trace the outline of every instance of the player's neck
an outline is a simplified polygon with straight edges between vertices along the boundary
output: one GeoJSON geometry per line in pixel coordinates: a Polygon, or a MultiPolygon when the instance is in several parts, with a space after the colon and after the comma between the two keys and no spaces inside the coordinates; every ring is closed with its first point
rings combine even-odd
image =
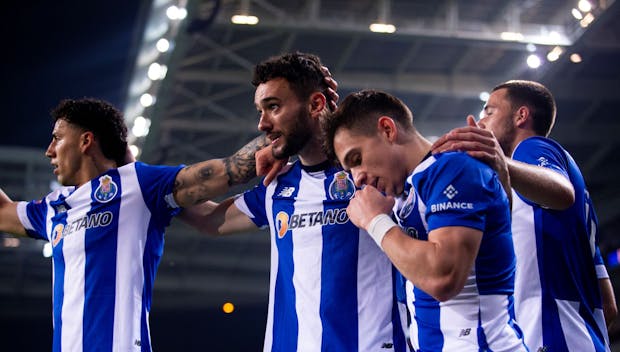
{"type": "Polygon", "coordinates": [[[322,141],[317,138],[311,138],[298,154],[299,159],[303,166],[311,166],[319,164],[327,160],[327,157],[322,146],[322,141]]]}
{"type": "Polygon", "coordinates": [[[511,157],[513,153],[516,148],[522,141],[531,137],[537,136],[537,135],[534,131],[527,129],[517,129],[513,141],[510,146],[510,150],[505,154],[510,157],[511,157]]]}
{"type": "Polygon", "coordinates": [[[432,143],[424,137],[416,130],[409,135],[406,143],[407,153],[405,153],[406,163],[408,172],[411,173],[422,161],[429,152],[431,148],[432,143]]]}
{"type": "Polygon", "coordinates": [[[79,172],[78,173],[77,183],[76,187],[79,187],[84,184],[97,177],[110,169],[118,167],[117,166],[116,162],[113,161],[102,156],[95,157],[87,157],[82,160],[82,164],[79,172]]]}

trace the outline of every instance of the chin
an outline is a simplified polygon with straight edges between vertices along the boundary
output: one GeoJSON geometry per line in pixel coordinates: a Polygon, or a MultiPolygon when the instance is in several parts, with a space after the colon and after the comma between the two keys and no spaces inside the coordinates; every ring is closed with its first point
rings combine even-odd
{"type": "Polygon", "coordinates": [[[289,156],[288,154],[287,156],[285,152],[282,147],[277,149],[273,149],[272,152],[272,156],[277,159],[281,159],[288,158],[289,156]]]}

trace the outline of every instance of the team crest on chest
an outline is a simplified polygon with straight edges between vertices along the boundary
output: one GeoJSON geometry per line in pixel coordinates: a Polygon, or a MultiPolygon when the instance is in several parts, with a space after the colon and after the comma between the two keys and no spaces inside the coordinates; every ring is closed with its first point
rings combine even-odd
{"type": "Polygon", "coordinates": [[[118,187],[109,175],[105,175],[99,178],[99,185],[96,189],[94,195],[96,200],[102,203],[106,203],[114,198],[118,191],[118,187]]]}
{"type": "Polygon", "coordinates": [[[409,193],[403,206],[400,210],[399,213],[399,217],[404,220],[410,215],[414,207],[416,198],[416,193],[414,189],[412,188],[409,192],[409,193]]]}
{"type": "Polygon", "coordinates": [[[329,195],[332,200],[347,200],[352,198],[355,192],[355,186],[353,182],[345,171],[340,171],[335,174],[333,179],[329,187],[329,195]]]}

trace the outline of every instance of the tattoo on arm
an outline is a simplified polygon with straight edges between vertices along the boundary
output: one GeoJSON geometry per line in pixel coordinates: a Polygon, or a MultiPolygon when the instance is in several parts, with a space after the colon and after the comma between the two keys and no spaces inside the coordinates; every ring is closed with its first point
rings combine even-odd
{"type": "Polygon", "coordinates": [[[267,139],[263,134],[248,143],[231,156],[223,159],[224,161],[229,186],[246,183],[256,176],[256,168],[255,153],[269,144],[267,139]]]}
{"type": "MultiPolygon", "coordinates": [[[[185,206],[198,204],[210,199],[212,196],[213,190],[213,186],[206,182],[212,178],[214,174],[213,165],[206,165],[194,171],[195,175],[190,177],[197,179],[195,180],[186,180],[180,177],[176,177],[174,185],[173,192],[178,203],[185,205],[185,206]],[[187,185],[195,181],[196,187],[187,187],[187,185]],[[180,190],[184,190],[181,194],[180,190]]],[[[196,169],[197,165],[189,165],[183,169],[187,170],[187,174],[192,175],[192,169],[196,169]]]]}

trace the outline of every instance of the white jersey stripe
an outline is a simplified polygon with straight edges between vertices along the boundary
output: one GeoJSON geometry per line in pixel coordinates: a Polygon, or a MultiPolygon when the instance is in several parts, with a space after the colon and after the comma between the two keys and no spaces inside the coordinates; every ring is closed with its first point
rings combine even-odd
{"type": "MultiPolygon", "coordinates": [[[[272,235],[270,238],[271,247],[270,256],[270,261],[271,265],[270,270],[270,282],[268,311],[263,348],[265,352],[272,350],[273,340],[273,334],[269,332],[273,332],[274,312],[274,295],[276,280],[274,279],[277,275],[279,259],[279,252],[275,250],[276,246],[276,237],[272,235]]],[[[272,199],[276,184],[272,182],[266,189],[265,204],[265,209],[272,209],[273,205],[273,199],[272,199]]],[[[247,214],[251,214],[245,202],[236,201],[235,204],[241,211],[247,214]]],[[[275,228],[273,217],[267,217],[270,228],[275,228]]]]}
{"type": "MultiPolygon", "coordinates": [[[[84,238],[86,230],[82,229],[74,232],[67,236],[63,236],[63,244],[62,249],[65,267],[64,274],[64,298],[62,304],[62,331],[61,344],[63,351],[68,350],[81,351],[83,343],[83,318],[85,294],[85,265],[86,261],[85,244],[84,238]]],[[[82,197],[86,195],[90,196],[91,190],[90,182],[74,192],[75,196],[67,198],[67,204],[72,208],[67,211],[67,217],[69,217],[74,213],[82,212],[85,210],[79,207],[78,196],[82,197]]]]}
{"type": "MultiPolygon", "coordinates": [[[[298,317],[305,317],[298,320],[298,345],[309,351],[321,351],[322,324],[319,310],[321,306],[321,292],[322,252],[323,248],[322,237],[317,235],[316,231],[311,227],[302,227],[292,230],[293,252],[294,271],[293,280],[296,297],[295,305],[298,317]]],[[[319,178],[302,178],[299,184],[298,199],[309,199],[318,196],[312,192],[322,188],[323,177],[319,178]]]]}
{"type": "MultiPolygon", "coordinates": [[[[141,318],[142,296],[144,284],[143,265],[143,255],[146,241],[148,225],[151,218],[150,212],[144,203],[143,197],[128,197],[120,202],[119,223],[124,225],[119,231],[117,244],[116,289],[116,297],[114,327],[115,334],[113,338],[114,352],[123,352],[137,349],[136,342],[141,341],[141,318]]],[[[121,186],[125,192],[141,192],[136,174],[132,169],[120,169],[121,186]]]]}

